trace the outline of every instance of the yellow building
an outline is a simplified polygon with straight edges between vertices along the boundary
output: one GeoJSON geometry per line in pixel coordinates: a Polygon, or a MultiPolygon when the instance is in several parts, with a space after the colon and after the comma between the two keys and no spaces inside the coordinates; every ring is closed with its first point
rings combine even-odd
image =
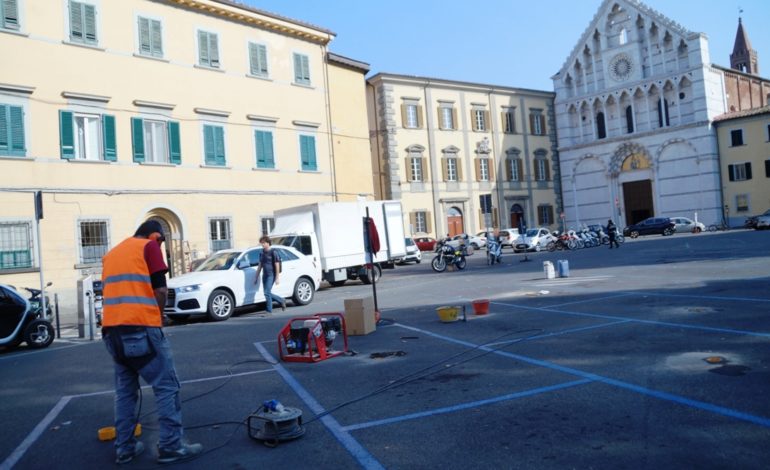
{"type": "Polygon", "coordinates": [[[758,214],[770,209],[770,106],[729,113],[718,117],[714,121],[717,133],[720,160],[722,193],[724,204],[724,216],[731,226],[742,226],[747,217],[758,214]]]}
{"type": "Polygon", "coordinates": [[[553,115],[554,94],[550,92],[411,76],[380,73],[368,79],[367,95],[376,199],[401,199],[405,217],[409,217],[408,233],[425,233],[440,237],[446,234],[476,233],[490,227],[511,228],[540,226],[560,230],[561,196],[558,156],[553,115]]]}
{"type": "Polygon", "coordinates": [[[167,254],[172,277],[188,270],[191,262],[221,248],[252,246],[271,227],[273,210],[312,202],[374,197],[369,156],[365,103],[366,65],[328,52],[331,31],[224,0],[78,0],[4,0],[0,17],[0,47],[4,58],[0,82],[0,282],[29,287],[50,280],[64,312],[75,309],[77,280],[88,274],[100,275],[102,255],[147,219],[158,219],[168,231],[167,254]],[[32,194],[42,193],[43,213],[38,236],[32,194]]]}

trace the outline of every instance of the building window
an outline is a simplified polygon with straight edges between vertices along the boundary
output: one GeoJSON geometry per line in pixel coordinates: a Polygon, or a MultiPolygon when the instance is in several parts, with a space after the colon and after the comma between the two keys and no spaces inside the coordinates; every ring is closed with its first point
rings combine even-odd
{"type": "Polygon", "coordinates": [[[549,205],[538,205],[538,225],[545,226],[553,224],[554,219],[554,215],[553,206],[549,205]]]}
{"type": "Polygon", "coordinates": [[[22,107],[0,104],[0,155],[7,156],[26,156],[25,142],[24,121],[23,117],[24,115],[22,107]]]}
{"type": "Polygon", "coordinates": [[[517,182],[522,182],[523,167],[523,163],[521,158],[507,158],[506,161],[506,165],[507,177],[508,181],[517,182]]]}
{"type": "Polygon", "coordinates": [[[441,106],[439,109],[440,117],[440,121],[441,129],[447,130],[451,130],[455,129],[454,116],[454,109],[449,106],[441,106]]]}
{"type": "Polygon", "coordinates": [[[602,139],[606,138],[605,116],[603,112],[599,112],[596,116],[597,136],[598,139],[602,139]]]}
{"type": "Polygon", "coordinates": [[[79,221],[79,244],[80,254],[79,252],[80,263],[85,264],[101,264],[102,258],[109,250],[110,243],[109,238],[108,221],[98,220],[79,221]]]}
{"type": "Polygon", "coordinates": [[[204,141],[204,164],[208,166],[225,166],[226,164],[224,133],[224,129],[222,126],[208,125],[203,125],[204,141]]]}
{"type": "Polygon", "coordinates": [[[406,111],[406,115],[405,128],[418,128],[418,118],[417,105],[410,104],[405,107],[406,111]]]}
{"type": "Polygon", "coordinates": [[[274,152],[273,147],[273,133],[270,131],[255,130],[256,157],[256,168],[268,168],[270,169],[275,168],[274,152]]]}
{"type": "Polygon", "coordinates": [[[230,219],[224,218],[213,218],[209,220],[209,236],[211,251],[215,252],[220,250],[232,248],[232,240],[230,219]]]}
{"type": "Polygon", "coordinates": [[[316,141],[314,136],[306,135],[300,135],[300,143],[301,169],[304,171],[317,171],[318,167],[317,163],[316,148],[316,141]]]}
{"type": "Polygon", "coordinates": [[[409,181],[416,182],[423,182],[423,176],[422,157],[409,157],[410,163],[409,167],[410,177],[409,181]]]}
{"type": "Polygon", "coordinates": [[[632,106],[627,106],[625,112],[626,119],[627,133],[633,133],[634,131],[634,127],[633,110],[632,106]]]}
{"type": "Polygon", "coordinates": [[[659,127],[666,127],[670,126],[669,109],[668,101],[665,99],[661,100],[658,100],[657,108],[658,112],[658,121],[659,127]]]}
{"type": "Polygon", "coordinates": [[[0,2],[0,26],[5,29],[18,30],[20,29],[19,20],[19,16],[17,0],[4,0],[0,2]]]}
{"type": "Polygon", "coordinates": [[[491,159],[484,157],[482,158],[476,158],[477,181],[487,182],[492,180],[491,159]]]}
{"type": "Polygon", "coordinates": [[[765,173],[766,177],[770,178],[770,159],[766,159],[764,163],[765,163],[765,173]]]}
{"type": "Polygon", "coordinates": [[[736,204],[737,212],[749,212],[749,198],[747,194],[736,195],[736,204]]]}
{"type": "Polygon", "coordinates": [[[33,251],[32,222],[27,222],[18,221],[14,222],[0,222],[0,270],[20,269],[33,267],[33,251]]]}
{"type": "Polygon", "coordinates": [[[473,131],[487,131],[488,129],[487,125],[488,117],[487,112],[483,109],[475,109],[471,111],[472,113],[473,131]]]}
{"type": "Polygon", "coordinates": [[[96,6],[82,2],[70,1],[69,5],[70,11],[69,21],[70,23],[70,41],[79,43],[93,45],[97,44],[96,19],[96,6]]]}
{"type": "Polygon", "coordinates": [[[541,110],[532,109],[529,116],[530,120],[530,130],[533,135],[545,135],[545,116],[543,115],[541,110]]]}
{"type": "Polygon", "coordinates": [[[262,217],[260,221],[261,225],[261,231],[262,235],[269,235],[275,227],[275,217],[262,217]]]}
{"type": "Polygon", "coordinates": [[[445,181],[455,182],[459,181],[458,166],[458,158],[447,158],[444,160],[445,166],[445,181]]]}
{"type": "Polygon", "coordinates": [[[294,83],[304,85],[311,85],[311,82],[309,68],[309,57],[306,55],[295,53],[293,54],[294,68],[294,83]]]}
{"type": "Polygon", "coordinates": [[[535,181],[550,181],[550,176],[549,165],[546,158],[537,158],[534,160],[535,168],[535,181]]]}
{"type": "Polygon", "coordinates": [[[728,166],[729,181],[743,181],[752,179],[751,163],[746,161],[745,163],[741,163],[729,165],[728,166]]]}
{"type": "Polygon", "coordinates": [[[179,123],[175,121],[159,121],[140,118],[131,118],[132,128],[133,160],[138,163],[162,163],[181,164],[181,148],[179,130],[179,123]]]}
{"type": "Polygon", "coordinates": [[[250,74],[254,76],[264,77],[268,77],[267,49],[265,45],[253,43],[249,43],[249,52],[250,74]]]}
{"type": "Polygon", "coordinates": [[[217,34],[204,31],[198,31],[198,41],[199,65],[204,67],[219,68],[220,66],[220,62],[218,48],[218,36],[217,34]]]}
{"type": "Polygon", "coordinates": [[[61,158],[66,159],[116,161],[117,157],[116,149],[115,120],[114,116],[60,111],[60,132],[61,158]]]}
{"type": "Polygon", "coordinates": [[[745,145],[744,144],[743,135],[743,130],[741,129],[730,130],[731,144],[732,147],[745,145]]]}
{"type": "Polygon", "coordinates": [[[514,110],[510,110],[502,112],[503,125],[504,133],[511,134],[516,133],[515,122],[515,115],[514,110]]]}
{"type": "Polygon", "coordinates": [[[626,29],[622,28],[620,31],[619,36],[619,45],[625,45],[628,41],[628,34],[626,29]]]}
{"type": "Polygon", "coordinates": [[[417,211],[413,213],[413,222],[414,232],[419,233],[428,233],[427,226],[427,215],[425,211],[417,211]]]}
{"type": "Polygon", "coordinates": [[[143,17],[138,17],[139,54],[147,56],[158,57],[163,57],[163,56],[161,21],[143,17]]]}

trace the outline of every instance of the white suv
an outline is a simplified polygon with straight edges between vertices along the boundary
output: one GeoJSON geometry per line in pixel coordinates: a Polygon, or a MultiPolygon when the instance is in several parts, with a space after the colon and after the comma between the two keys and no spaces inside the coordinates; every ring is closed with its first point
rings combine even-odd
{"type": "Polygon", "coordinates": [[[514,252],[518,253],[524,251],[540,251],[546,248],[548,243],[557,239],[552,235],[548,229],[540,227],[538,228],[528,229],[525,234],[517,239],[514,246],[514,252]]]}

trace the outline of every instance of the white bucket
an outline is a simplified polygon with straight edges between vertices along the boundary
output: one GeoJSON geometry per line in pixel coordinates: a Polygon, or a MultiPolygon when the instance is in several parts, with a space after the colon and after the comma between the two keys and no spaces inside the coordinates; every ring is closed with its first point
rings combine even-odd
{"type": "Polygon", "coordinates": [[[543,261],[543,266],[546,278],[547,279],[554,279],[555,277],[555,272],[553,264],[549,261],[545,261],[544,263],[543,261]]]}

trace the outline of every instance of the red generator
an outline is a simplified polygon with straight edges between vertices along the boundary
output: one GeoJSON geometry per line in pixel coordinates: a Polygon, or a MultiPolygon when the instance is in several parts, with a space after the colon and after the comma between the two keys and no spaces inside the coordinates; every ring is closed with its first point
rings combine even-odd
{"type": "Polygon", "coordinates": [[[278,337],[278,346],[280,359],[287,362],[317,362],[343,354],[348,351],[348,342],[344,316],[340,313],[321,313],[308,317],[300,317],[290,320],[280,331],[278,337]],[[332,344],[342,335],[343,349],[339,350],[332,349],[332,344]]]}

